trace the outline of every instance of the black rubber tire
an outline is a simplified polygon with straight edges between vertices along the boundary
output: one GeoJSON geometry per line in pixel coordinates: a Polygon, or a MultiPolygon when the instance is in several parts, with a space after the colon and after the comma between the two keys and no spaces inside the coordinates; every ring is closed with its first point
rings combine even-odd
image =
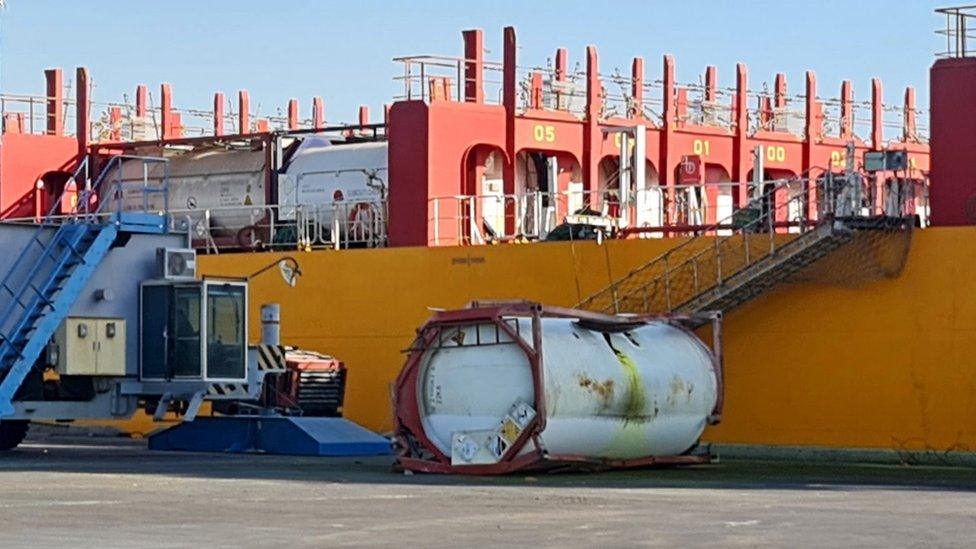
{"type": "Polygon", "coordinates": [[[0,422],[0,451],[7,451],[15,448],[24,440],[29,428],[29,421],[12,420],[10,421],[4,421],[0,422]]]}

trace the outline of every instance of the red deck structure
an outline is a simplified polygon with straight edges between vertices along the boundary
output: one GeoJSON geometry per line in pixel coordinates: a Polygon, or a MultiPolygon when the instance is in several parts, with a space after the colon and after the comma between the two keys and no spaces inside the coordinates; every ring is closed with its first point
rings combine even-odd
{"type": "MultiPolygon", "coordinates": [[[[505,224],[509,230],[515,218],[509,198],[528,192],[577,193],[587,198],[576,203],[600,203],[613,188],[622,137],[615,128],[646,127],[645,187],[659,187],[665,197],[661,223],[680,223],[676,185],[694,183],[705,189],[705,201],[714,205],[725,192],[736,208],[746,202],[755,148],[763,146],[765,168],[762,180],[819,175],[823,170],[844,168],[846,143],[853,141],[858,154],[868,150],[904,150],[909,153],[912,178],[923,179],[929,168],[928,144],[918,135],[914,89],[905,90],[903,106],[895,108],[883,106],[881,80],[872,78],[871,102],[855,102],[851,81],[843,82],[840,99],[820,99],[814,72],[807,72],[803,95],[789,96],[784,74],[777,74],[772,92],[753,92],[748,88],[748,70],[744,64],[737,65],[734,89],[720,89],[715,66],[705,68],[702,85],[677,83],[673,56],[664,55],[661,80],[646,80],[643,59],[634,57],[630,76],[600,74],[597,48],[587,47],[584,73],[571,74],[566,49],[556,50],[554,67],[528,68],[518,65],[515,28],[505,28],[502,63],[485,61],[482,31],[464,31],[464,58],[426,56],[399,58],[404,64],[405,95],[391,108],[390,133],[411,138],[390,140],[390,165],[396,167],[391,185],[390,245],[460,244],[451,237],[458,231],[444,230],[442,219],[465,218],[456,203],[439,205],[435,214],[432,204],[445,197],[479,195],[486,171],[497,170],[506,202],[505,224]],[[557,189],[540,189],[532,179],[532,153],[554,159],[558,169],[557,189]],[[898,137],[886,141],[884,131],[890,113],[900,114],[898,137]],[[701,165],[693,181],[680,177],[680,167],[690,161],[701,165]],[[485,89],[491,76],[501,73],[500,101],[485,89]]],[[[715,223],[718,209],[713,207],[702,222],[715,223]]],[[[482,215],[472,207],[475,220],[482,215]]]]}
{"type": "MultiPolygon", "coordinates": [[[[462,57],[420,56],[397,58],[404,66],[402,96],[384,110],[384,133],[389,142],[389,246],[477,244],[471,235],[483,230],[503,238],[543,232],[527,225],[559,219],[579,210],[643,211],[631,216],[625,232],[668,232],[666,228],[713,225],[749,201],[751,181],[815,179],[826,170],[843,170],[848,145],[852,143],[857,157],[869,150],[906,150],[911,164],[906,173],[883,175],[908,179],[925,193],[930,162],[928,142],[920,135],[914,89],[907,88],[900,106],[884,106],[880,79],[872,79],[870,101],[856,101],[851,81],[843,82],[838,99],[819,98],[815,73],[807,71],[802,94],[790,95],[784,74],[776,74],[772,90],[750,91],[747,66],[736,65],[734,88],[720,87],[716,66],[705,67],[700,84],[682,84],[676,81],[674,57],[664,55],[660,79],[646,78],[644,59],[634,57],[629,75],[600,73],[597,48],[587,47],[583,71],[571,68],[567,49],[558,48],[549,67],[526,67],[519,64],[515,28],[504,28],[502,61],[486,60],[482,30],[465,30],[462,57]],[[644,151],[644,165],[623,170],[621,148],[644,151]],[[752,173],[757,149],[761,151],[763,172],[758,178],[752,173]],[[620,188],[625,170],[633,175],[627,189],[620,188]],[[529,209],[546,212],[526,221],[529,209]]],[[[3,96],[4,135],[0,150],[0,214],[5,218],[32,216],[65,185],[78,160],[88,152],[115,154],[137,143],[178,144],[189,139],[226,139],[285,131],[326,129],[325,102],[313,97],[311,117],[302,120],[297,99],[289,100],[282,116],[257,117],[246,89],[238,92],[235,105],[217,91],[212,110],[176,109],[170,84],[161,84],[155,107],[146,85],[137,86],[133,103],[94,103],[87,69],[78,68],[73,100],[67,99],[61,69],[48,70],[45,96],[3,96]]],[[[359,127],[369,125],[369,108],[359,110],[359,127]]],[[[812,190],[807,210],[815,212],[812,190]]],[[[362,132],[349,125],[346,136],[362,132]]]]}

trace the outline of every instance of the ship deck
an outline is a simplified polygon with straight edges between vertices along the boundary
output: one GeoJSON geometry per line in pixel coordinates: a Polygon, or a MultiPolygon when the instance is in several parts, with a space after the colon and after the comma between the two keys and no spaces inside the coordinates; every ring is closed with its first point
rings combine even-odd
{"type": "Polygon", "coordinates": [[[692,468],[604,473],[474,478],[392,474],[389,458],[326,459],[270,456],[148,452],[140,440],[75,436],[33,435],[23,447],[0,458],[0,546],[78,547],[193,546],[381,546],[410,543],[428,547],[453,546],[631,546],[693,544],[860,546],[920,545],[959,546],[970,544],[976,523],[976,475],[968,468],[730,461],[692,468]]]}

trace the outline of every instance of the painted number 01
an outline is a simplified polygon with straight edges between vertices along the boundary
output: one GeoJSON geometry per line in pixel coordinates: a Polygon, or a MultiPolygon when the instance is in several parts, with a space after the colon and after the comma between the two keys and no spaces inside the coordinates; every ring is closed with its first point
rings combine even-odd
{"type": "Polygon", "coordinates": [[[708,140],[696,139],[693,142],[693,154],[705,157],[710,155],[710,143],[708,140]]]}
{"type": "Polygon", "coordinates": [[[533,128],[533,137],[536,142],[540,142],[553,143],[555,140],[555,127],[550,125],[535,125],[533,128]]]}

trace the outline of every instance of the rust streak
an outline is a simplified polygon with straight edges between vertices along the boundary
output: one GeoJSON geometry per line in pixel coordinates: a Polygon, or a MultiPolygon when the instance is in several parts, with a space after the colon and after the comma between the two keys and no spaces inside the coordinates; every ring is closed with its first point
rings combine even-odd
{"type": "Polygon", "coordinates": [[[578,379],[580,387],[588,390],[598,396],[600,400],[601,408],[605,409],[609,408],[614,396],[614,382],[611,378],[602,382],[594,380],[583,374],[579,374],[578,379]]]}

